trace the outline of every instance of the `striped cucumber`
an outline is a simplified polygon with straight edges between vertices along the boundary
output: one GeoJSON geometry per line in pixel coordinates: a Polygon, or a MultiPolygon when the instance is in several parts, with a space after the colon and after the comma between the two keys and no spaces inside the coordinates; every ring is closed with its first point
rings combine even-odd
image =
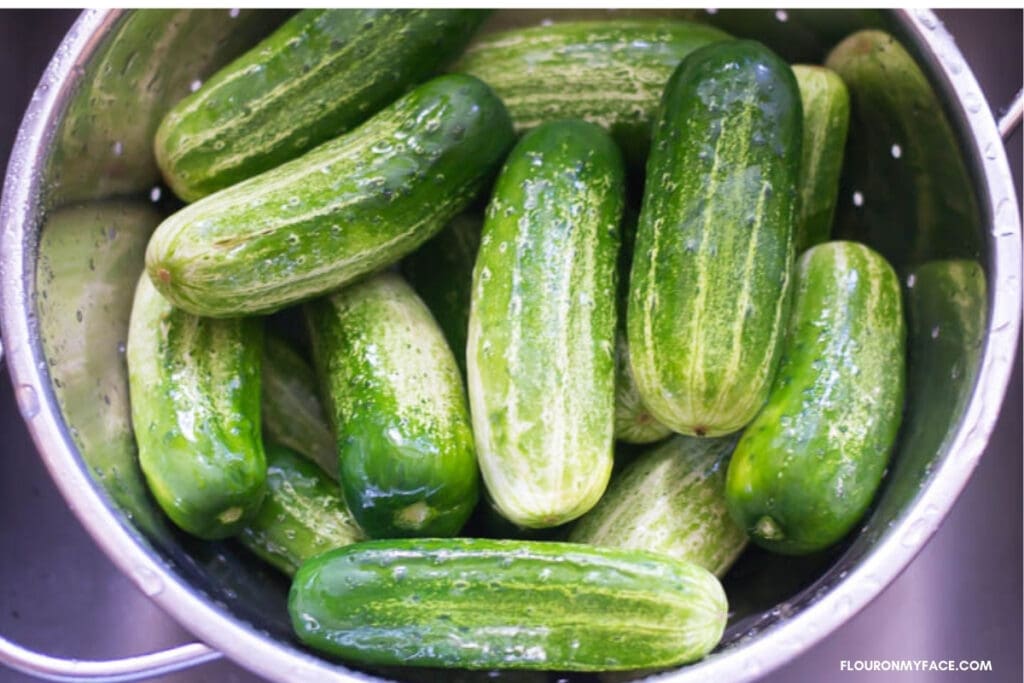
{"type": "Polygon", "coordinates": [[[542,123],[565,118],[580,118],[598,124],[613,134],[629,161],[642,161],[648,152],[651,124],[665,85],[678,63],[697,47],[731,38],[717,28],[685,21],[628,19],[618,20],[570,22],[516,29],[483,37],[475,41],[453,68],[477,76],[492,86],[508,107],[518,132],[528,130],[542,123]]]}
{"type": "Polygon", "coordinates": [[[719,642],[728,616],[725,592],[712,574],[692,564],[649,553],[554,542],[466,539],[421,539],[364,542],[321,555],[302,566],[294,579],[287,604],[298,639],[316,649],[360,663],[481,669],[618,670],[679,664],[701,658],[719,642]]]}
{"type": "Polygon", "coordinates": [[[802,163],[800,171],[799,194],[795,232],[796,255],[810,247],[829,240],[838,197],[839,183],[849,123],[849,94],[845,85],[836,73],[823,67],[811,65],[794,65],[792,69],[800,91],[803,115],[802,163]]]}
{"type": "Polygon", "coordinates": [[[458,533],[478,501],[479,478],[464,390],[455,360],[430,312],[415,293],[397,274],[383,273],[306,305],[317,373],[324,387],[323,395],[336,433],[343,496],[360,527],[371,537],[424,536],[449,536],[458,533]]]}
{"type": "Polygon", "coordinates": [[[614,433],[617,440],[634,444],[645,444],[659,441],[669,436],[673,432],[655,418],[640,394],[630,364],[628,343],[625,330],[621,329],[616,333],[615,382],[615,398],[614,433]]]}
{"type": "Polygon", "coordinates": [[[155,156],[169,186],[184,200],[193,201],[277,166],[354,127],[401,95],[410,86],[427,79],[463,49],[488,12],[479,10],[405,9],[311,9],[300,11],[270,36],[211,77],[200,89],[177,103],[164,118],[155,136],[155,156]]]}
{"type": "Polygon", "coordinates": [[[611,138],[596,125],[581,121],[562,121],[541,125],[525,135],[511,153],[498,180],[488,209],[474,275],[467,352],[468,384],[478,456],[485,483],[498,509],[512,522],[530,528],[555,526],[580,516],[594,505],[606,487],[612,464],[614,412],[614,340],[616,321],[616,264],[624,189],[621,155],[611,138]]]}
{"type": "Polygon", "coordinates": [[[789,323],[783,359],[767,405],[741,437],[728,468],[725,492],[731,514],[756,543],[770,550],[788,554],[812,553],[838,541],[859,521],[871,501],[883,475],[901,420],[905,379],[905,333],[899,281],[886,260],[866,246],[850,242],[828,242],[806,251],[799,263],[793,313],[789,323]]]}
{"type": "Polygon", "coordinates": [[[443,227],[455,215],[459,213],[489,181],[514,138],[505,107],[485,84],[467,75],[447,75],[422,84],[354,130],[276,168],[207,197],[174,214],[158,227],[147,249],[147,269],[156,286],[174,305],[200,316],[225,317],[272,311],[332,290],[400,259],[443,227]]]}
{"type": "Polygon", "coordinates": [[[618,261],[618,316],[616,338],[615,422],[614,426],[615,438],[619,441],[634,444],[645,444],[655,442],[665,438],[671,434],[671,430],[659,422],[654,417],[640,395],[630,366],[626,326],[626,317],[630,276],[638,215],[628,204],[622,222],[622,241],[618,261]]]}
{"type": "Polygon", "coordinates": [[[733,522],[726,507],[725,496],[726,468],[737,439],[733,437],[711,439],[677,436],[636,459],[612,481],[607,492],[595,507],[577,522],[569,537],[572,542],[655,552],[697,564],[721,578],[746,546],[746,533],[733,522]]]}
{"type": "Polygon", "coordinates": [[[749,422],[765,402],[776,368],[788,310],[793,250],[793,226],[801,140],[801,102],[792,69],[761,44],[750,41],[732,41],[702,47],[686,58],[670,79],[654,134],[631,276],[627,324],[631,366],[641,395],[655,417],[674,431],[688,435],[711,436],[733,433],[749,422]]]}
{"type": "Polygon", "coordinates": [[[335,440],[320,399],[317,378],[309,364],[284,341],[273,335],[266,335],[262,371],[261,411],[264,436],[268,440],[295,450],[316,464],[334,480],[338,480],[338,460],[335,440]]]}
{"type": "Polygon", "coordinates": [[[364,536],[345,506],[338,485],[327,477],[316,465],[285,446],[269,443],[265,447],[267,462],[267,493],[258,513],[241,531],[238,540],[260,558],[289,575],[293,575],[304,561],[324,552],[362,540],[364,536]]]}
{"type": "Polygon", "coordinates": [[[266,465],[260,430],[260,380],[262,349],[262,321],[254,318],[223,320],[202,319],[174,308],[156,290],[145,273],[140,277],[133,303],[126,349],[132,417],[141,468],[157,503],[177,526],[202,539],[219,539],[235,534],[256,514],[264,497],[266,465]]]}
{"type": "Polygon", "coordinates": [[[846,197],[837,213],[834,235],[870,244],[901,272],[929,260],[959,258],[982,253],[984,231],[973,181],[958,138],[948,118],[944,103],[913,56],[891,35],[874,29],[851,34],[830,52],[825,65],[839,74],[849,90],[851,102],[850,130],[841,190],[846,197]]]}
{"type": "Polygon", "coordinates": [[[455,217],[446,228],[403,261],[402,272],[431,311],[441,328],[456,358],[463,377],[466,371],[465,356],[472,285],[472,273],[479,247],[483,216],[469,213],[455,217]]]}

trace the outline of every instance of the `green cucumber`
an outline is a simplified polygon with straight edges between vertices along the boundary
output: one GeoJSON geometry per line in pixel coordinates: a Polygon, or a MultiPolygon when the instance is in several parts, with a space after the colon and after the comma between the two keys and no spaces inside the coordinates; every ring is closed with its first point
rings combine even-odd
{"type": "Polygon", "coordinates": [[[362,540],[363,535],[345,506],[338,485],[327,477],[316,465],[285,446],[269,443],[265,447],[267,462],[267,493],[257,515],[238,534],[239,541],[260,558],[289,575],[293,575],[305,561],[324,552],[362,540]]]}
{"type": "Polygon", "coordinates": [[[568,539],[574,542],[660,553],[696,564],[721,578],[746,546],[747,535],[730,517],[725,500],[725,477],[728,460],[736,443],[735,436],[712,439],[677,436],[636,459],[611,482],[608,490],[596,506],[576,523],[568,539]]]}
{"type": "Polygon", "coordinates": [[[506,161],[487,209],[482,239],[474,273],[467,353],[468,385],[480,468],[489,492],[501,513],[516,525],[533,528],[555,526],[578,517],[595,504],[607,485],[612,465],[615,378],[616,262],[624,197],[622,157],[611,138],[597,125],[572,120],[543,124],[523,136],[506,161]]]}
{"type": "Polygon", "coordinates": [[[343,496],[360,527],[371,537],[426,536],[452,536],[460,530],[478,501],[479,477],[463,385],[452,354],[430,312],[416,294],[398,275],[386,272],[306,305],[317,373],[324,387],[323,394],[336,435],[343,496]]]}
{"type": "Polygon", "coordinates": [[[850,92],[851,118],[841,192],[844,198],[837,213],[834,234],[840,238],[861,241],[878,250],[901,273],[918,264],[937,259],[973,258],[984,251],[982,237],[984,233],[974,182],[945,106],[917,61],[892,35],[872,29],[851,34],[830,52],[825,65],[840,75],[850,92]]]}
{"type": "Polygon", "coordinates": [[[338,480],[338,460],[335,440],[320,399],[317,378],[309,364],[285,342],[273,335],[266,335],[262,371],[261,407],[263,432],[266,439],[295,450],[316,464],[334,480],[338,480]]]}
{"type": "Polygon", "coordinates": [[[363,275],[397,261],[442,228],[454,216],[465,208],[490,179],[513,140],[511,124],[500,100],[480,81],[465,75],[447,75],[421,85],[354,130],[276,168],[207,197],[175,213],[157,228],[147,250],[147,269],[156,286],[174,305],[200,316],[229,317],[269,311],[334,290],[363,275]]]}
{"type": "Polygon", "coordinates": [[[617,440],[634,444],[645,444],[659,441],[669,436],[673,432],[655,418],[641,396],[630,366],[628,342],[625,330],[621,328],[616,335],[616,349],[615,366],[616,370],[615,393],[614,435],[617,440]]]}
{"type": "Polygon", "coordinates": [[[401,271],[431,311],[441,328],[456,358],[464,379],[466,371],[465,357],[472,286],[472,273],[480,243],[482,217],[474,214],[462,214],[454,219],[446,228],[403,261],[401,271]]]}
{"type": "Polygon", "coordinates": [[[727,470],[726,495],[730,513],[758,544],[777,553],[798,554],[813,552],[836,543],[859,521],[871,501],[883,475],[901,421],[905,380],[905,332],[900,285],[894,272],[884,258],[866,246],[850,242],[829,242],[809,249],[799,261],[793,313],[789,323],[783,359],[767,405],[743,433],[727,470]]]}
{"type": "Polygon", "coordinates": [[[618,441],[633,444],[645,444],[662,440],[671,434],[671,430],[663,425],[653,416],[640,395],[630,366],[626,326],[630,274],[633,259],[638,213],[628,202],[622,223],[622,237],[618,260],[618,314],[616,338],[615,423],[615,437],[618,441]]]}
{"type": "Polygon", "coordinates": [[[141,469],[156,501],[175,525],[203,539],[219,539],[235,534],[257,513],[265,492],[266,464],[260,429],[260,382],[263,322],[255,318],[215,320],[196,317],[171,306],[156,290],[145,273],[139,279],[130,320],[126,350],[132,418],[141,469]]]}
{"type": "Polygon", "coordinates": [[[798,206],[795,228],[796,255],[810,247],[830,239],[838,196],[840,175],[849,123],[849,94],[845,85],[836,73],[823,67],[811,65],[794,65],[792,69],[800,90],[803,114],[803,134],[798,206]]]}
{"type": "Polygon", "coordinates": [[[360,663],[484,669],[619,670],[679,664],[700,659],[719,642],[727,617],[726,595],[713,575],[693,564],[650,553],[555,542],[466,539],[419,539],[363,542],[321,555],[302,566],[293,581],[288,605],[293,627],[300,640],[313,648],[360,663]]]}
{"type": "Polygon", "coordinates": [[[309,9],[298,12],[274,33],[213,76],[198,90],[180,101],[166,114],[155,136],[156,159],[170,188],[181,198],[190,202],[280,165],[353,128],[402,94],[406,88],[428,78],[460,53],[488,12],[468,9],[309,9]]]}
{"type": "Polygon", "coordinates": [[[620,20],[570,22],[516,29],[483,37],[475,41],[453,68],[477,76],[492,86],[508,107],[518,131],[524,131],[549,121],[578,117],[600,125],[613,134],[629,161],[642,161],[648,152],[651,124],[667,80],[681,60],[698,47],[731,38],[719,29],[687,21],[630,19],[620,20]]]}
{"type": "Polygon", "coordinates": [[[797,84],[789,66],[758,42],[733,40],[700,48],[684,60],[669,81],[654,133],[631,275],[627,325],[631,366],[642,398],[657,419],[675,432],[700,436],[724,435],[744,427],[764,404],[776,369],[788,310],[793,252],[793,226],[801,140],[801,105],[797,84]]]}

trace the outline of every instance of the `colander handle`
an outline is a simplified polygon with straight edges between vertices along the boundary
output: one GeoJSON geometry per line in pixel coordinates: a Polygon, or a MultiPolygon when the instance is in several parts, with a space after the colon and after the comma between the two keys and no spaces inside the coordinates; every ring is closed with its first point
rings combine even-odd
{"type": "Polygon", "coordinates": [[[1003,140],[1007,140],[1020,125],[1024,114],[1024,88],[1022,88],[1006,108],[998,120],[997,124],[998,130],[1003,140]]]}
{"type": "Polygon", "coordinates": [[[0,636],[0,662],[13,669],[44,680],[70,682],[115,683],[129,681],[136,681],[185,669],[220,658],[222,654],[201,643],[191,643],[152,653],[107,661],[66,659],[53,657],[32,651],[0,636]]]}

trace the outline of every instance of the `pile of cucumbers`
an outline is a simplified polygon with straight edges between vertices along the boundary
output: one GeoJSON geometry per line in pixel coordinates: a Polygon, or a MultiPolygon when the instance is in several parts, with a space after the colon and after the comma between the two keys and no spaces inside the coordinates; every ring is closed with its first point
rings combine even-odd
{"type": "Polygon", "coordinates": [[[905,331],[899,283],[886,259],[863,244],[829,240],[850,111],[842,70],[884,34],[856,35],[857,49],[837,48],[827,66],[789,65],[764,46],[703,25],[671,19],[560,23],[477,35],[486,11],[432,10],[304,10],[173,108],[160,125],[154,149],[168,186],[187,203],[155,229],[134,301],[127,350],[133,423],[141,467],[156,502],[177,526],[205,540],[233,537],[293,579],[289,608],[296,636],[317,650],[357,664],[569,671],[649,669],[696,661],[715,648],[725,629],[728,607],[720,579],[749,541],[782,554],[812,553],[841,541],[862,517],[881,480],[900,424],[904,390],[905,331]],[[654,444],[638,456],[616,455],[616,443],[654,444]]]}

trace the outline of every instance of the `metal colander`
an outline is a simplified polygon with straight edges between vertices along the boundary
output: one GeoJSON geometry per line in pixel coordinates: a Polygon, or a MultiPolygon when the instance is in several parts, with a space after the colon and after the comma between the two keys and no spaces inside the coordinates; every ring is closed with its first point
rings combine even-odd
{"type": "MultiPolygon", "coordinates": [[[[1,261],[3,342],[19,407],[42,457],[63,494],[95,541],[139,587],[201,641],[169,651],[112,662],[67,662],[35,654],[0,639],[0,660],[38,675],[63,680],[127,680],[190,666],[223,655],[275,681],[348,681],[372,676],[401,677],[397,672],[369,673],[318,657],[293,639],[285,607],[287,582],[230,542],[208,543],[190,538],[167,523],[147,493],[134,456],[123,353],[130,303],[149,233],[174,204],[160,184],[150,145],[155,127],[169,106],[284,18],[273,11],[85,11],[52,59],[25,116],[12,157],[3,196],[1,261]]],[[[750,680],[789,660],[830,633],[873,599],[916,555],[944,518],[984,450],[1011,372],[1021,315],[1019,208],[997,126],[973,75],[949,36],[929,11],[721,11],[714,14],[678,11],[718,24],[735,35],[760,38],[791,61],[820,62],[832,45],[858,28],[882,28],[897,37],[920,63],[936,106],[919,112],[921,126],[945,119],[951,137],[926,160],[914,158],[919,153],[859,129],[854,115],[848,155],[871,154],[872,164],[848,163],[838,221],[839,234],[865,240],[888,255],[911,289],[933,287],[941,310],[941,280],[927,274],[954,260],[970,281],[954,295],[977,315],[931,324],[943,311],[911,306],[910,384],[903,430],[881,493],[858,533],[829,552],[809,558],[786,558],[749,550],[725,580],[733,612],[721,647],[698,664],[660,674],[670,681],[750,680]],[[940,192],[921,193],[921,180],[943,184],[940,192]]],[[[495,14],[489,29],[572,15],[609,16],[609,11],[570,12],[505,10],[495,14]]]]}

